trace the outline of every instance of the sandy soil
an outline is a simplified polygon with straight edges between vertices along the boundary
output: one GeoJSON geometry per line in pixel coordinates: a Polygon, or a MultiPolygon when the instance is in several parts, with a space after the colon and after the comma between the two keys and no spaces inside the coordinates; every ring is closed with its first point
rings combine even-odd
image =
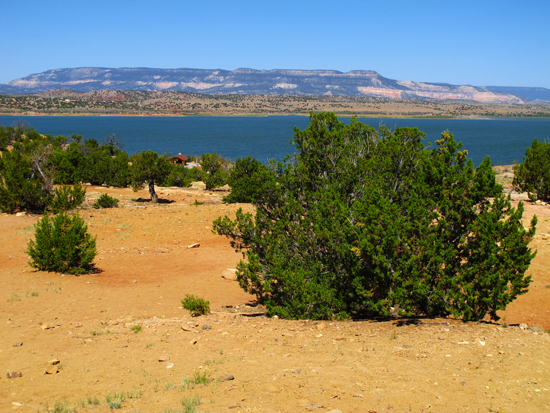
{"type": "Polygon", "coordinates": [[[136,194],[130,190],[87,187],[89,206],[103,191],[120,198],[124,207],[108,210],[83,209],[80,213],[98,239],[97,273],[79,277],[35,271],[27,265],[26,244],[32,238],[37,216],[0,215],[0,369],[0,411],[51,411],[108,412],[120,400],[120,412],[193,412],[192,401],[200,399],[199,412],[405,412],[550,412],[550,334],[543,332],[550,328],[550,207],[527,203],[525,221],[535,214],[539,217],[538,233],[531,245],[539,251],[529,271],[533,278],[530,291],[508,307],[503,324],[465,323],[450,319],[423,319],[411,324],[396,320],[380,322],[370,320],[335,322],[288,321],[264,317],[262,308],[251,306],[253,298],[242,291],[236,282],[222,279],[222,271],[235,267],[240,257],[229,245],[229,241],[211,233],[212,220],[223,214],[233,215],[237,208],[252,209],[249,205],[222,205],[222,192],[209,192],[199,189],[160,189],[160,197],[168,202],[157,205],[133,200],[148,197],[144,191],[136,194]],[[211,301],[211,315],[193,318],[180,306],[185,294],[194,294],[211,301]],[[22,377],[7,378],[10,371],[20,373],[22,377]],[[187,249],[192,243],[200,243],[198,248],[187,249]],[[192,205],[196,199],[204,204],[192,205]]]}

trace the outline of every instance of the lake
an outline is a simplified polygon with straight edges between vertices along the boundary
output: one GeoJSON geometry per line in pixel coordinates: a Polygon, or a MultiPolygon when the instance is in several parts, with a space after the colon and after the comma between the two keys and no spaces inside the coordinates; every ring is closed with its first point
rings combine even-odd
{"type": "MultiPolygon", "coordinates": [[[[123,149],[131,154],[145,150],[152,150],[161,154],[167,153],[193,155],[214,152],[232,160],[250,155],[263,162],[272,159],[282,160],[286,155],[295,152],[290,144],[295,126],[304,130],[310,122],[307,116],[229,117],[165,117],[91,116],[0,116],[0,125],[11,126],[18,120],[26,121],[40,133],[54,136],[63,135],[68,137],[74,134],[82,135],[84,140],[94,138],[100,143],[109,135],[115,134],[117,139],[124,143],[123,149]]],[[[375,127],[382,123],[392,129],[399,126],[417,127],[427,134],[427,143],[439,139],[442,131],[449,129],[457,141],[461,141],[476,166],[489,154],[493,164],[509,164],[522,161],[527,147],[531,146],[533,139],[550,141],[550,118],[524,118],[467,120],[449,119],[393,119],[361,118],[362,122],[375,127]]],[[[349,122],[349,118],[340,118],[345,122],[349,122]]]]}

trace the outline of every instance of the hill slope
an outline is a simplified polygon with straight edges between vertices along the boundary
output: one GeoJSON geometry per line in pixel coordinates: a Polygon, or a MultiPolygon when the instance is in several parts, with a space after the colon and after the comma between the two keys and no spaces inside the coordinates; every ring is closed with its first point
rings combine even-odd
{"type": "Polygon", "coordinates": [[[51,70],[39,74],[35,74],[0,85],[0,93],[18,94],[43,92],[54,89],[70,89],[82,92],[97,90],[136,90],[149,91],[160,90],[194,92],[209,94],[308,95],[374,96],[393,98],[457,99],[496,103],[524,103],[524,99],[508,92],[479,87],[392,80],[384,77],[374,71],[352,71],[345,73],[327,70],[268,70],[238,69],[233,71],[196,69],[108,68],[72,68],[51,70]]]}

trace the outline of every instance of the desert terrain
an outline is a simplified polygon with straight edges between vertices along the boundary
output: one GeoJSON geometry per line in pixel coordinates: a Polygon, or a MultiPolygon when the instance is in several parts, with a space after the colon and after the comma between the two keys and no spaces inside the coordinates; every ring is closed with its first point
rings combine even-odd
{"type": "MultiPolygon", "coordinates": [[[[453,319],[310,321],[289,321],[266,317],[263,309],[236,282],[226,279],[242,257],[229,246],[229,240],[212,233],[212,221],[223,214],[233,215],[238,208],[253,210],[250,204],[223,205],[224,191],[206,191],[197,185],[193,188],[157,188],[162,204],[151,204],[145,191],[87,186],[87,203],[79,212],[97,239],[96,273],[78,276],[36,271],[29,266],[25,250],[39,216],[0,215],[0,369],[0,411],[34,412],[238,412],[550,412],[550,206],[526,202],[525,222],[538,215],[537,235],[530,246],[539,251],[528,272],[533,278],[529,291],[509,306],[498,323],[465,323],[453,319]],[[211,314],[193,318],[179,303],[189,293],[210,301],[211,314]],[[97,210],[89,207],[103,191],[121,200],[120,208],[97,210]]],[[[511,194],[515,204],[525,196],[511,194]]],[[[509,171],[502,169],[500,178],[506,180],[509,171]]]]}
{"type": "Polygon", "coordinates": [[[26,95],[0,95],[0,115],[81,115],[176,116],[255,116],[278,115],[307,115],[311,112],[333,112],[340,116],[399,118],[460,118],[469,119],[493,117],[550,117],[550,104],[546,102],[529,102],[524,104],[502,103],[492,103],[458,100],[395,99],[378,97],[321,96],[305,95],[209,95],[184,92],[162,91],[126,91],[102,90],[83,93],[69,90],[53,90],[48,92],[26,95]]]}

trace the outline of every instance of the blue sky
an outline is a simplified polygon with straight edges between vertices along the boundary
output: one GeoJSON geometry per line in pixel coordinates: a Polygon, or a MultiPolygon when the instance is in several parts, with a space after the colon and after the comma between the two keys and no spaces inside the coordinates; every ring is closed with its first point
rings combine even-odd
{"type": "Polygon", "coordinates": [[[56,68],[85,67],[128,67],[234,69],[241,67],[260,69],[332,69],[346,72],[352,70],[374,70],[386,77],[393,79],[477,85],[550,87],[550,0],[509,1],[505,0],[449,1],[444,0],[328,1],[260,1],[234,1],[102,0],[85,1],[37,0],[0,0],[0,51],[0,83],[56,68]]]}

